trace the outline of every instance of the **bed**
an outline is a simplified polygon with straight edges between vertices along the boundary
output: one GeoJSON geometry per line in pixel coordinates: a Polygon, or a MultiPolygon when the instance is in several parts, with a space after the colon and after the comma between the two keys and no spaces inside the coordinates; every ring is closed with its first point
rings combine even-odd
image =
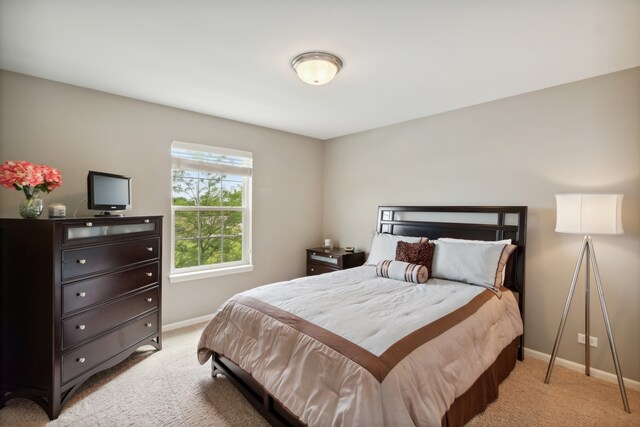
{"type": "MultiPolygon", "coordinates": [[[[213,376],[224,374],[271,425],[394,425],[461,426],[497,398],[499,384],[509,375],[517,359],[523,360],[524,279],[527,207],[411,206],[380,206],[378,210],[375,245],[384,238],[393,242],[423,237],[436,242],[436,255],[466,249],[497,252],[486,242],[491,241],[514,250],[494,275],[500,287],[466,283],[445,277],[432,278],[424,285],[381,277],[378,265],[371,265],[259,287],[234,296],[221,307],[203,331],[198,347],[198,359],[203,364],[211,359],[213,376]],[[467,239],[463,244],[446,239],[467,239]]],[[[445,271],[441,255],[438,269],[434,258],[433,274],[445,271]]],[[[381,254],[372,249],[369,260],[381,254]]]]}

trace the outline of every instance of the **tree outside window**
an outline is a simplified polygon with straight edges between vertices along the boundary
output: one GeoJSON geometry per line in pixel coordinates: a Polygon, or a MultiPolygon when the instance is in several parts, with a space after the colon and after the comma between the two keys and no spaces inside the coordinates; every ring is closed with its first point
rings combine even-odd
{"type": "Polygon", "coordinates": [[[174,143],[172,150],[173,163],[172,174],[173,251],[173,272],[198,270],[205,268],[219,268],[241,264],[249,264],[250,252],[249,190],[250,184],[251,159],[243,158],[238,159],[227,153],[229,150],[206,146],[206,151],[197,151],[194,144],[174,143]]]}

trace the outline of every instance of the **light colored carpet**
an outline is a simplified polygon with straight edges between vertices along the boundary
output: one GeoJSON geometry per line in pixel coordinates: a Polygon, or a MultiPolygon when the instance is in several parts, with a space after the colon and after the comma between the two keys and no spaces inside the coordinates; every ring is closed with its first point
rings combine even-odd
{"type": "MultiPolygon", "coordinates": [[[[199,333],[205,325],[201,324],[165,333],[162,351],[138,351],[123,363],[90,379],[63,409],[59,418],[52,423],[36,404],[24,399],[11,400],[0,412],[0,425],[5,426],[214,426],[264,426],[268,425],[225,378],[210,378],[210,364],[203,366],[198,364],[195,354],[199,333]]],[[[640,392],[627,389],[632,415],[624,413],[617,385],[608,383],[556,366],[550,386],[543,383],[546,367],[544,363],[528,358],[524,363],[517,363],[515,370],[501,386],[499,399],[467,425],[474,427],[502,426],[640,426],[640,392]]]]}

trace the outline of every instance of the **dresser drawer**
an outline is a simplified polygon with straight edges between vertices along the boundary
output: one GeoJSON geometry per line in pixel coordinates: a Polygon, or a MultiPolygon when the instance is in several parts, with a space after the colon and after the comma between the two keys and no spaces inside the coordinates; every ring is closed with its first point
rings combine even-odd
{"type": "Polygon", "coordinates": [[[69,347],[82,341],[121,324],[143,313],[158,308],[158,286],[145,291],[131,296],[127,298],[111,304],[105,305],[78,315],[63,320],[63,349],[69,347]]]}
{"type": "Polygon", "coordinates": [[[124,218],[102,219],[98,220],[94,219],[86,219],[70,221],[66,222],[63,226],[63,244],[68,245],[85,244],[89,243],[111,241],[122,239],[123,235],[139,237],[148,237],[160,234],[162,221],[161,218],[146,218],[124,218]]]}
{"type": "Polygon", "coordinates": [[[63,316],[76,310],[111,299],[159,281],[159,263],[155,262],[150,264],[139,267],[69,284],[63,287],[62,302],[63,316]]]}
{"type": "Polygon", "coordinates": [[[158,258],[159,238],[151,238],[149,239],[127,241],[106,245],[94,246],[77,249],[71,249],[62,251],[62,279],[67,280],[71,278],[83,276],[114,268],[121,267],[158,258]]]}
{"type": "Polygon", "coordinates": [[[323,265],[317,264],[308,264],[307,267],[307,276],[316,275],[331,272],[337,271],[340,269],[336,268],[331,268],[323,265]]]}
{"type": "Polygon", "coordinates": [[[334,254],[317,251],[308,251],[308,263],[320,263],[324,264],[328,267],[341,268],[341,257],[334,254]]]}
{"type": "Polygon", "coordinates": [[[128,348],[136,344],[146,337],[150,337],[159,332],[159,312],[154,312],[122,328],[86,344],[62,356],[62,384],[88,371],[128,348]]]}

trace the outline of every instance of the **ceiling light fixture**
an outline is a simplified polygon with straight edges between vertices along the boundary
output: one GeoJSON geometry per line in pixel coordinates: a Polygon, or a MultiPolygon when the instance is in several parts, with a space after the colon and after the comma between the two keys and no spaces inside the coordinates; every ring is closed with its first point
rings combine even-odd
{"type": "Polygon", "coordinates": [[[296,72],[299,78],[304,82],[311,85],[322,85],[330,82],[342,67],[342,61],[337,56],[323,52],[306,52],[297,56],[292,60],[291,65],[296,72]]]}

